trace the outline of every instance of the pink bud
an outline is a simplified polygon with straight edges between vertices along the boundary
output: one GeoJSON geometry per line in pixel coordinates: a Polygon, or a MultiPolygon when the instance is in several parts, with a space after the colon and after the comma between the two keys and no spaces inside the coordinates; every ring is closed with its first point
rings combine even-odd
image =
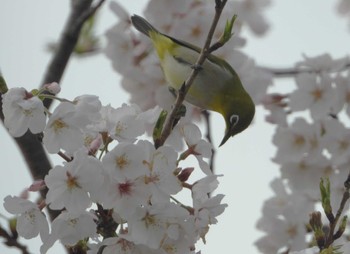
{"type": "Polygon", "coordinates": [[[25,91],[25,95],[23,99],[26,100],[28,100],[32,98],[33,96],[33,94],[31,92],[25,91]]]}
{"type": "Polygon", "coordinates": [[[28,199],[29,198],[29,194],[27,189],[23,190],[20,194],[19,197],[23,199],[28,199]]]}
{"type": "Polygon", "coordinates": [[[282,101],[285,97],[286,99],[286,96],[281,94],[275,93],[271,93],[273,94],[269,94],[263,97],[263,100],[262,98],[261,103],[265,106],[267,106],[273,104],[279,104],[277,105],[281,104],[282,101]]]}
{"type": "Polygon", "coordinates": [[[276,123],[275,119],[272,115],[269,115],[265,116],[265,121],[269,123],[274,124],[276,123]]]}
{"type": "Polygon", "coordinates": [[[183,169],[179,175],[178,174],[178,179],[182,182],[186,182],[194,170],[194,168],[193,167],[190,167],[183,169]]]}
{"type": "Polygon", "coordinates": [[[89,148],[89,153],[91,154],[95,154],[98,149],[99,149],[103,142],[102,139],[101,135],[99,135],[90,143],[89,148]]]}
{"type": "Polygon", "coordinates": [[[30,191],[34,192],[39,191],[45,188],[46,186],[45,182],[43,181],[45,180],[37,180],[35,181],[34,181],[30,187],[29,186],[28,191],[30,191]]]}
{"type": "Polygon", "coordinates": [[[56,95],[57,94],[59,93],[61,89],[59,84],[56,82],[51,82],[53,83],[46,84],[45,83],[44,88],[51,93],[56,95]]]}

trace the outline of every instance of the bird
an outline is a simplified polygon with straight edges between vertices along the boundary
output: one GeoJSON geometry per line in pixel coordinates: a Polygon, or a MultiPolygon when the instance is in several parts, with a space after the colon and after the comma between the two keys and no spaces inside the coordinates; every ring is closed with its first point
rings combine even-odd
{"type": "MultiPolygon", "coordinates": [[[[250,96],[244,88],[238,75],[229,63],[213,54],[209,54],[200,69],[198,74],[186,95],[185,100],[191,104],[204,110],[214,111],[222,115],[225,121],[226,127],[224,136],[219,146],[224,145],[228,139],[245,130],[251,123],[254,117],[255,111],[255,104],[250,96]]],[[[166,80],[171,89],[179,90],[187,78],[191,73],[193,68],[198,68],[195,65],[201,51],[201,48],[184,41],[174,38],[159,31],[145,19],[138,15],[131,15],[131,22],[137,30],[150,38],[160,61],[160,65],[166,80]]]]}

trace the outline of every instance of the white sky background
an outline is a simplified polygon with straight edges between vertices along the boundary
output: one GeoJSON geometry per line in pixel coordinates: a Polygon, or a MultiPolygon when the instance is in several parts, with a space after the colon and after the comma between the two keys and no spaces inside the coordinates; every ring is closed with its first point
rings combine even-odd
{"type": "MultiPolygon", "coordinates": [[[[275,149],[270,142],[275,128],[264,122],[265,111],[259,106],[256,115],[255,124],[243,133],[228,141],[223,147],[218,149],[216,160],[216,171],[223,175],[218,192],[226,195],[224,200],[229,206],[223,215],[219,217],[219,224],[212,227],[207,238],[207,245],[201,248],[203,254],[226,253],[243,253],[254,254],[258,252],[253,244],[262,234],[255,229],[256,222],[261,215],[262,204],[271,194],[269,183],[278,173],[278,167],[271,162],[275,149]]],[[[302,0],[275,0],[265,15],[271,25],[268,34],[261,38],[253,37],[249,31],[242,34],[249,39],[244,51],[254,58],[260,65],[276,67],[289,67],[301,59],[302,52],[312,56],[328,52],[335,58],[349,54],[350,42],[350,32],[346,19],[338,17],[334,8],[338,1],[302,0]]],[[[69,1],[58,0],[54,1],[40,0],[33,1],[23,0],[0,0],[0,68],[9,87],[22,86],[30,89],[38,87],[51,57],[45,50],[46,43],[55,41],[59,36],[69,12],[69,1]]],[[[127,101],[128,96],[119,86],[119,79],[102,53],[91,57],[71,59],[61,83],[63,87],[60,96],[71,98],[83,94],[97,94],[104,104],[110,103],[114,106],[118,106],[127,101]]],[[[8,194],[17,195],[31,183],[31,178],[19,153],[15,144],[1,125],[0,130],[0,173],[0,201],[8,194]]],[[[97,34],[101,35],[117,21],[106,4],[103,8],[98,25],[97,34]]],[[[135,0],[133,1],[119,1],[132,13],[141,14],[146,0],[135,0]]],[[[218,122],[214,136],[214,145],[218,146],[224,132],[224,122],[220,115],[214,115],[214,121],[218,122]]],[[[282,91],[291,87],[291,83],[283,80],[275,84],[274,89],[282,91]]],[[[28,244],[32,253],[38,253],[38,241],[23,241],[28,244]]],[[[16,250],[9,249],[0,242],[0,253],[20,253],[16,250]]],[[[60,245],[56,244],[56,248],[48,253],[63,253],[60,245]]],[[[8,215],[0,204],[0,213],[8,215]]],[[[59,162],[58,157],[52,156],[59,162]]]]}

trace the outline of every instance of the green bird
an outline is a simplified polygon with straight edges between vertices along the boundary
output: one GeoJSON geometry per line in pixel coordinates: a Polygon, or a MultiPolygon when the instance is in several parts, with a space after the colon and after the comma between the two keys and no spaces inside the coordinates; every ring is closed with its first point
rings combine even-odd
{"type": "MultiPolygon", "coordinates": [[[[186,101],[200,108],[217,112],[221,114],[225,119],[226,127],[225,134],[219,146],[221,146],[231,137],[245,130],[251,123],[255,113],[255,106],[250,96],[244,88],[237,74],[231,66],[224,60],[210,53],[205,61],[188,92],[185,98],[186,101]]],[[[150,38],[159,58],[161,67],[167,82],[174,90],[179,90],[182,85],[193,69],[201,51],[199,47],[193,45],[187,42],[176,39],[160,32],[155,28],[145,19],[137,15],[133,15],[131,18],[132,23],[136,29],[150,38]]]]}

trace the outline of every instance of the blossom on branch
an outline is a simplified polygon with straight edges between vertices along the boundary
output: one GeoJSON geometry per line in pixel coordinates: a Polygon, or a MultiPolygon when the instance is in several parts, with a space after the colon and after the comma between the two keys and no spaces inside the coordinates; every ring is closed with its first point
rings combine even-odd
{"type": "Polygon", "coordinates": [[[45,182],[49,190],[47,194],[46,201],[52,209],[60,210],[65,208],[69,212],[78,213],[84,211],[91,206],[92,202],[97,200],[99,198],[101,189],[104,183],[104,178],[102,170],[102,163],[98,160],[86,154],[85,150],[81,149],[74,154],[74,159],[70,162],[68,162],[63,166],[58,165],[49,171],[49,173],[45,178],[45,182]]]}
{"type": "Polygon", "coordinates": [[[11,135],[15,137],[19,137],[25,134],[28,129],[34,134],[40,133],[44,130],[46,122],[46,117],[44,113],[44,106],[42,102],[39,98],[28,92],[23,88],[13,88],[9,89],[7,93],[3,94],[3,113],[5,118],[4,123],[6,127],[9,131],[11,135]]]}
{"type": "Polygon", "coordinates": [[[30,201],[17,197],[7,196],[4,200],[4,208],[10,213],[18,216],[17,218],[16,229],[19,235],[27,239],[35,238],[39,233],[43,242],[47,237],[49,230],[48,222],[43,212],[39,209],[38,205],[30,201]]]}

